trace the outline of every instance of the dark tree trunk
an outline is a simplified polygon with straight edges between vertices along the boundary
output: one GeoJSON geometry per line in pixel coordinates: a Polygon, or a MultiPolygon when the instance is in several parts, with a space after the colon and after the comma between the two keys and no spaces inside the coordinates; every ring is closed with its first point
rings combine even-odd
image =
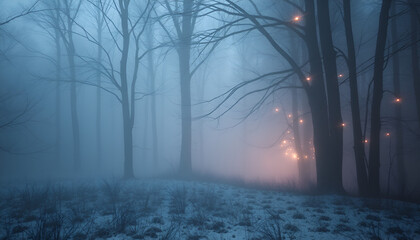
{"type": "Polygon", "coordinates": [[[342,192],[342,188],[341,169],[338,169],[341,164],[341,159],[337,160],[335,152],[330,150],[336,145],[330,136],[329,117],[327,106],[327,98],[323,75],[322,61],[319,50],[315,14],[314,0],[305,0],[306,11],[305,14],[304,36],[301,36],[306,42],[309,57],[311,81],[307,84],[306,78],[298,64],[294,61],[258,21],[251,15],[232,1],[225,0],[237,9],[255,25],[257,30],[266,38],[273,47],[290,65],[301,81],[303,85],[307,95],[312,114],[312,119],[314,135],[314,141],[317,175],[317,187],[320,192],[333,192],[337,193],[342,192]]]}
{"type": "Polygon", "coordinates": [[[369,157],[369,186],[370,194],[374,196],[380,196],[380,151],[381,113],[381,103],[383,95],[383,78],[384,56],[384,51],[386,43],[389,15],[389,11],[392,0],[383,0],[380,14],[377,38],[375,56],[373,83],[374,84],[371,108],[370,140],[369,157]]]}
{"type": "Polygon", "coordinates": [[[133,123],[130,112],[130,98],[128,89],[128,85],[127,66],[129,49],[130,39],[130,34],[128,28],[128,2],[120,0],[120,8],[122,32],[123,39],[122,52],[120,63],[121,90],[122,110],[123,120],[124,142],[124,178],[134,178],[133,163],[133,148],[132,133],[133,123]]]}
{"type": "Polygon", "coordinates": [[[349,71],[350,91],[352,117],[354,149],[356,166],[357,179],[359,194],[363,196],[368,194],[368,182],[366,166],[366,159],[365,150],[360,117],[360,108],[359,101],[358,84],[357,75],[356,58],[352,26],[351,9],[350,0],[343,0],[344,18],[346,37],[348,53],[348,62],[347,62],[349,71]]]}
{"type": "Polygon", "coordinates": [[[180,41],[180,46],[178,52],[179,57],[180,75],[181,97],[181,110],[182,132],[180,166],[180,171],[186,174],[191,173],[192,169],[191,151],[192,135],[191,103],[191,89],[190,87],[191,83],[190,60],[191,43],[192,25],[192,8],[193,0],[184,0],[183,3],[182,31],[182,35],[180,41]]]}
{"type": "MultiPolygon", "coordinates": [[[[325,88],[321,58],[318,40],[315,13],[315,3],[311,0],[306,0],[305,3],[306,9],[305,22],[306,44],[307,44],[310,67],[311,87],[307,90],[308,100],[312,115],[313,133],[313,142],[315,150],[317,181],[317,187],[320,192],[341,192],[342,190],[341,178],[337,179],[336,167],[333,162],[335,161],[333,152],[330,151],[332,142],[329,132],[329,124],[327,104],[327,95],[325,88]]],[[[341,170],[339,175],[341,176],[341,170]]]]}
{"type": "Polygon", "coordinates": [[[336,169],[334,162],[335,161],[333,152],[330,151],[332,143],[329,132],[329,124],[327,104],[327,95],[324,82],[322,64],[318,41],[315,14],[315,8],[314,1],[310,0],[305,0],[306,11],[305,20],[306,18],[305,25],[306,41],[308,52],[310,67],[311,87],[307,90],[308,100],[312,115],[313,133],[313,142],[315,150],[317,181],[317,187],[320,192],[342,192],[342,180],[337,178],[337,174],[341,176],[341,169],[336,169]],[[335,173],[338,170],[339,174],[335,173]]]}
{"type": "MultiPolygon", "coordinates": [[[[404,146],[402,122],[402,104],[396,103],[394,111],[395,111],[395,123],[394,123],[396,142],[396,157],[398,173],[398,179],[397,183],[399,192],[398,191],[399,196],[403,197],[405,190],[405,167],[404,158],[403,151],[404,153],[403,146],[404,146]]],[[[399,47],[398,40],[397,20],[398,18],[396,14],[397,12],[397,6],[396,1],[394,1],[391,8],[391,15],[394,16],[391,22],[391,34],[392,52],[394,52],[394,55],[392,59],[393,79],[394,94],[396,98],[401,98],[400,87],[400,62],[398,50],[399,47]]]]}
{"type": "Polygon", "coordinates": [[[419,129],[420,127],[420,69],[418,51],[418,46],[417,42],[418,38],[418,23],[416,18],[417,12],[416,14],[415,4],[416,0],[411,0],[410,3],[411,4],[410,9],[411,34],[411,43],[412,41],[411,52],[412,76],[416,102],[416,107],[418,119],[419,129]]]}
{"type": "Polygon", "coordinates": [[[333,44],[329,10],[329,0],[317,0],[317,11],[319,30],[319,34],[326,80],[329,118],[329,132],[331,140],[330,143],[331,158],[329,158],[330,170],[331,177],[335,185],[334,187],[336,191],[341,191],[342,187],[342,166],[343,144],[343,132],[341,111],[340,96],[337,76],[336,55],[333,44]]]}

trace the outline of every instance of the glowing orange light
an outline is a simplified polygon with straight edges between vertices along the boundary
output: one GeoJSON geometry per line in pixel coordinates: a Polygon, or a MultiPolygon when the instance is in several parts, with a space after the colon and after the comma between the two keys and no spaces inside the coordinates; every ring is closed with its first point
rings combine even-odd
{"type": "Polygon", "coordinates": [[[307,77],[306,79],[307,81],[311,81],[311,77],[307,77]]]}
{"type": "Polygon", "coordinates": [[[402,101],[401,98],[397,98],[396,97],[395,102],[400,103],[402,101]]]}
{"type": "Polygon", "coordinates": [[[287,133],[290,134],[290,130],[288,130],[287,133]]]}
{"type": "Polygon", "coordinates": [[[296,153],[293,154],[293,159],[298,159],[298,157],[296,153]]]}
{"type": "Polygon", "coordinates": [[[303,123],[303,119],[301,119],[300,118],[299,123],[303,123]]]}
{"type": "Polygon", "coordinates": [[[285,140],[282,142],[285,144],[288,142],[285,140]]]}
{"type": "Polygon", "coordinates": [[[346,126],[346,123],[342,123],[341,126],[344,127],[346,126]]]}
{"type": "Polygon", "coordinates": [[[296,16],[293,18],[295,22],[302,20],[301,19],[301,17],[300,16],[296,16]]]}
{"type": "Polygon", "coordinates": [[[279,108],[275,108],[275,112],[279,112],[279,108]]]}
{"type": "Polygon", "coordinates": [[[368,143],[368,140],[366,139],[363,141],[366,143],[368,143]]]}
{"type": "Polygon", "coordinates": [[[306,159],[308,159],[308,156],[306,155],[303,157],[306,159]]]}
{"type": "Polygon", "coordinates": [[[390,136],[390,133],[388,132],[384,135],[389,136],[390,136]]]}
{"type": "Polygon", "coordinates": [[[292,114],[288,114],[288,117],[291,118],[292,118],[292,114]]]}
{"type": "Polygon", "coordinates": [[[343,74],[339,74],[338,77],[341,78],[345,76],[343,74]]]}

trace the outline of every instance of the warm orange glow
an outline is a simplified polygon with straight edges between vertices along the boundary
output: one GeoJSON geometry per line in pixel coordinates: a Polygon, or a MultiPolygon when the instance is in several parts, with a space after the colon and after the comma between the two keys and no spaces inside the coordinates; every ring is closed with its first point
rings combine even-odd
{"type": "Polygon", "coordinates": [[[307,77],[306,79],[307,81],[311,81],[311,77],[307,77]]]}
{"type": "Polygon", "coordinates": [[[285,140],[283,140],[283,144],[286,144],[288,142],[285,140]]]}
{"type": "Polygon", "coordinates": [[[366,143],[368,143],[368,140],[366,139],[363,141],[366,143]]]}
{"type": "Polygon", "coordinates": [[[306,159],[308,159],[308,156],[306,155],[303,157],[306,159]]]}
{"type": "Polygon", "coordinates": [[[275,112],[279,112],[280,111],[279,108],[275,108],[275,112]]]}
{"type": "Polygon", "coordinates": [[[295,22],[297,22],[301,20],[301,17],[300,16],[296,16],[293,18],[295,22]]]}
{"type": "Polygon", "coordinates": [[[298,157],[296,153],[293,154],[293,159],[298,159],[298,157]]]}
{"type": "Polygon", "coordinates": [[[288,114],[288,117],[291,118],[292,118],[292,114],[288,114]]]}
{"type": "Polygon", "coordinates": [[[338,77],[341,78],[345,76],[343,74],[339,74],[338,77]]]}
{"type": "Polygon", "coordinates": [[[342,123],[341,126],[344,127],[346,126],[346,123],[342,123]]]}
{"type": "Polygon", "coordinates": [[[400,103],[402,101],[401,98],[396,98],[395,101],[396,103],[400,103]]]}
{"type": "Polygon", "coordinates": [[[300,118],[299,123],[303,123],[303,119],[301,119],[300,118]]]}
{"type": "Polygon", "coordinates": [[[390,133],[388,132],[384,135],[389,136],[390,136],[390,133]]]}

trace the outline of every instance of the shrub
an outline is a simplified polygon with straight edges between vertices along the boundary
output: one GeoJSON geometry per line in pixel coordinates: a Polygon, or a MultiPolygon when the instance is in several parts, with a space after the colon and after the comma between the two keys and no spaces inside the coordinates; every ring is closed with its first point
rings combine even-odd
{"type": "Polygon", "coordinates": [[[171,213],[180,214],[184,214],[187,206],[187,191],[185,187],[185,186],[181,188],[180,187],[176,188],[170,192],[171,204],[171,213]]]}

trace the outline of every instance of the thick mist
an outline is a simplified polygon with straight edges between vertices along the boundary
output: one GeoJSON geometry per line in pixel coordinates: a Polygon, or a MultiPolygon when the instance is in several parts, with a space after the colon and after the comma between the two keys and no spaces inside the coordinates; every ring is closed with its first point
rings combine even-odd
{"type": "Polygon", "coordinates": [[[420,239],[420,43],[420,3],[416,0],[117,0],[17,0],[0,2],[0,239],[68,240],[89,239],[159,239],[163,240],[270,239],[420,239]]]}
{"type": "MultiPolygon", "coordinates": [[[[171,175],[185,172],[239,180],[306,187],[317,183],[316,158],[315,154],[313,117],[314,107],[297,72],[290,68],[290,61],[278,52],[277,46],[293,59],[309,85],[316,81],[306,42],[302,38],[308,18],[293,5],[282,1],[247,2],[239,1],[234,5],[207,1],[192,2],[185,5],[169,1],[36,1],[21,0],[1,3],[1,79],[1,103],[2,119],[0,131],[1,178],[5,181],[9,179],[40,179],[123,177],[141,178],[171,175]],[[245,11],[252,12],[270,35],[270,39],[252,22],[240,18],[245,11]]],[[[407,189],[414,189],[419,179],[409,172],[418,169],[418,131],[409,52],[411,47],[408,5],[399,4],[394,12],[398,11],[397,37],[388,35],[383,77],[382,123],[380,180],[387,191],[397,191],[398,186],[392,179],[399,174],[395,164],[398,144],[394,138],[383,138],[402,128],[403,152],[405,165],[407,189]],[[396,96],[392,63],[399,53],[399,96],[396,96]],[[394,107],[396,98],[402,98],[401,125],[396,124],[394,107]],[[392,49],[394,42],[399,46],[392,49]]],[[[382,1],[351,1],[356,56],[360,112],[366,156],[369,152],[372,96],[376,38],[382,1]]],[[[343,21],[342,3],[329,5],[332,38],[335,50],[337,78],[342,119],[342,182],[347,192],[358,192],[354,151],[352,115],[345,25],[343,21]]],[[[332,106],[334,99],[328,99],[327,106],[332,106]]]]}

